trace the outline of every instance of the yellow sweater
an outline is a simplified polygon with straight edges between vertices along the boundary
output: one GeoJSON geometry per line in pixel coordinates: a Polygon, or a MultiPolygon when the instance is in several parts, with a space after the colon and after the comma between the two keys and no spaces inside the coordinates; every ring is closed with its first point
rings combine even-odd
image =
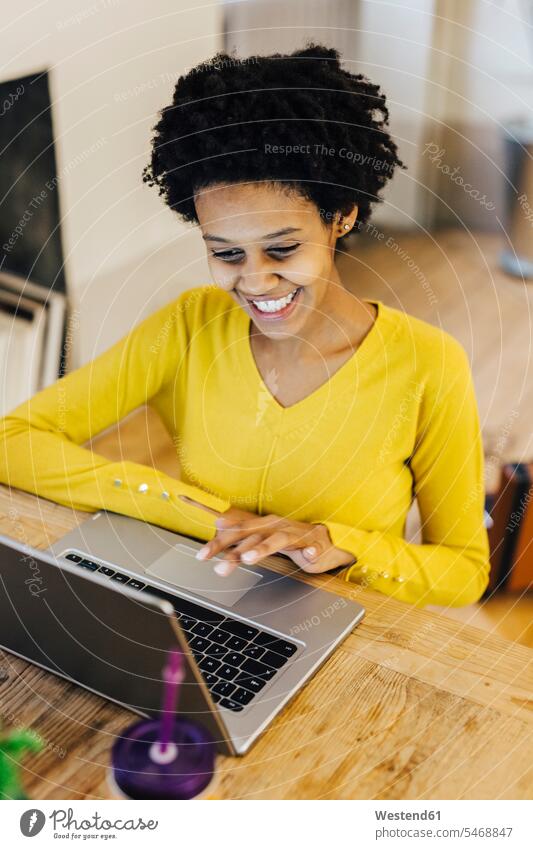
{"type": "Polygon", "coordinates": [[[459,344],[446,333],[379,302],[376,322],[353,356],[310,396],[284,409],[268,390],[256,366],[249,342],[250,317],[223,290],[209,285],[193,288],[137,325],[128,335],[89,363],[40,392],[1,420],[0,481],[66,505],[91,512],[104,508],[205,540],[215,536],[214,516],[176,497],[183,493],[222,512],[232,505],[263,515],[271,513],[326,525],[334,544],[358,558],[345,577],[414,604],[464,605],[479,599],[488,582],[488,544],[483,522],[483,458],[477,409],[467,357],[459,344]],[[83,443],[145,403],[156,409],[173,439],[182,468],[182,481],[131,461],[112,462],[82,447],[83,443]],[[404,541],[405,519],[414,495],[418,501],[423,527],[423,545],[404,541]]]}

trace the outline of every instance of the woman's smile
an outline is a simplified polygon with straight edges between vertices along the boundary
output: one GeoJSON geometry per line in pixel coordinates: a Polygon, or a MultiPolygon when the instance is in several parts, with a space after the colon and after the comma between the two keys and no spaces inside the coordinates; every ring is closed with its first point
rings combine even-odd
{"type": "Polygon", "coordinates": [[[270,321],[284,320],[290,316],[296,309],[302,298],[303,287],[299,287],[290,292],[276,299],[271,296],[259,296],[255,298],[244,296],[251,309],[253,315],[261,320],[270,321]]]}

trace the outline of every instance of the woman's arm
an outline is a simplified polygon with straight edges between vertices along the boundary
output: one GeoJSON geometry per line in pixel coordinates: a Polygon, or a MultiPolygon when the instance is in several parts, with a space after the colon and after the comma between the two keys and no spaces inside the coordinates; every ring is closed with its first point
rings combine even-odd
{"type": "Polygon", "coordinates": [[[333,545],[352,554],[358,560],[347,572],[346,579],[362,582],[381,592],[420,606],[430,604],[453,606],[467,605],[478,600],[488,584],[489,564],[489,545],[483,520],[484,504],[483,454],[477,406],[469,364],[463,349],[456,345],[453,369],[446,384],[440,383],[437,388],[427,387],[422,399],[415,450],[409,461],[421,518],[423,544],[412,544],[392,534],[361,530],[336,522],[323,521],[333,545]]]}
{"type": "Polygon", "coordinates": [[[215,534],[214,516],[178,497],[185,495],[223,513],[231,503],[173,478],[148,466],[128,461],[112,462],[81,445],[154,397],[170,381],[178,389],[189,343],[185,313],[189,291],[139,324],[126,336],[90,363],[62,378],[13,410],[0,421],[0,481],[76,509],[91,511],[103,509],[123,514],[206,540],[215,534]]]}

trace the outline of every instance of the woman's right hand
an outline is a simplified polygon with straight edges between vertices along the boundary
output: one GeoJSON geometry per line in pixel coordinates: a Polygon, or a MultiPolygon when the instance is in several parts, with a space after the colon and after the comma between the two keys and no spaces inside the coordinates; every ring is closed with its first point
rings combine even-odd
{"type": "Polygon", "coordinates": [[[193,502],[217,516],[215,523],[218,531],[213,538],[201,548],[197,554],[198,559],[204,560],[214,557],[220,557],[219,562],[214,567],[217,574],[228,575],[240,564],[252,564],[269,555],[280,553],[286,555],[301,569],[310,573],[319,573],[353,563],[353,556],[349,553],[333,546],[326,527],[320,524],[297,521],[273,514],[262,516],[232,506],[222,514],[199,503],[193,502]]]}

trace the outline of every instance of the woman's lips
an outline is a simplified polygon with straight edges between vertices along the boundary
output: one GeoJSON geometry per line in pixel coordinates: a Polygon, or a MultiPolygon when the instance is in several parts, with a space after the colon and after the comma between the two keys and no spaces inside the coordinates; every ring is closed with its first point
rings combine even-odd
{"type": "Polygon", "coordinates": [[[269,321],[283,319],[287,318],[295,308],[301,298],[302,290],[301,286],[296,292],[290,303],[280,310],[275,312],[264,312],[258,309],[252,301],[248,301],[253,314],[262,320],[269,321]]]}

